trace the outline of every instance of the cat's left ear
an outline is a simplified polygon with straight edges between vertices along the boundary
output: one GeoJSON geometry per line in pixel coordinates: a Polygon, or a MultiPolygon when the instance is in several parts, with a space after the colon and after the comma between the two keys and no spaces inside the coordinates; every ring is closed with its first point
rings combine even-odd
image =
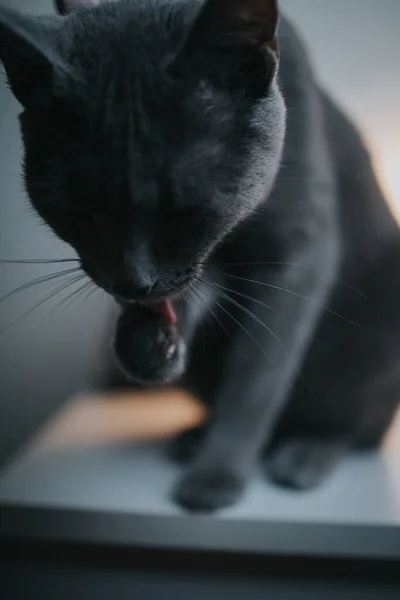
{"type": "Polygon", "coordinates": [[[11,9],[0,8],[0,60],[4,66],[11,89],[18,101],[26,108],[47,105],[51,103],[55,88],[68,74],[68,69],[56,51],[54,41],[59,25],[59,17],[41,19],[23,15],[11,9]]]}

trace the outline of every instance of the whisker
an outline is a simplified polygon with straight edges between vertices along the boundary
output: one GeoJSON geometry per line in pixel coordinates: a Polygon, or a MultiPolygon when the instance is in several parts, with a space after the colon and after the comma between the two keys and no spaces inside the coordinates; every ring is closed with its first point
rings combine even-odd
{"type": "MultiPolygon", "coordinates": [[[[227,263],[222,263],[223,266],[290,266],[297,267],[305,269],[313,270],[317,272],[323,271],[321,269],[311,265],[306,265],[299,263],[292,262],[274,261],[268,261],[266,262],[249,262],[227,263]]],[[[335,277],[335,279],[346,287],[351,291],[358,295],[365,300],[368,300],[368,297],[359,290],[355,288],[343,279],[339,277],[335,277]]]]}
{"type": "Polygon", "coordinates": [[[28,289],[33,286],[40,283],[44,283],[60,277],[64,275],[69,275],[80,270],[80,267],[75,267],[77,268],[68,269],[55,273],[48,274],[34,279],[19,286],[0,298],[0,303],[6,300],[18,292],[28,289]]]}
{"type": "Polygon", "coordinates": [[[73,305],[71,304],[79,299],[77,298],[82,299],[85,294],[91,286],[92,282],[89,280],[84,283],[79,289],[75,290],[75,292],[71,294],[69,300],[68,298],[69,305],[73,305]]]}
{"type": "MultiPolygon", "coordinates": [[[[195,294],[195,295],[198,299],[202,300],[200,297],[193,288],[189,285],[187,290],[182,290],[182,292],[185,298],[186,293],[188,298],[187,303],[190,309],[190,305],[188,301],[188,300],[192,300],[193,302],[193,297],[189,295],[189,291],[190,291],[195,294]]],[[[206,346],[206,338],[204,325],[203,318],[200,318],[200,323],[202,331],[203,348],[203,352],[205,352],[206,346]]]]}
{"type": "MultiPolygon", "coordinates": [[[[207,305],[203,297],[202,300],[207,309],[214,318],[219,325],[228,337],[231,341],[232,340],[232,336],[231,335],[222,322],[212,309],[211,307],[207,305]]],[[[200,290],[197,291],[200,292],[200,290]]]]}
{"type": "MultiPolygon", "coordinates": [[[[235,306],[244,312],[263,327],[270,334],[283,350],[287,358],[291,358],[290,353],[286,347],[273,330],[260,319],[251,311],[238,302],[227,294],[223,292],[219,292],[216,290],[218,293],[224,297],[235,306]]],[[[296,373],[303,383],[310,394],[315,399],[314,395],[312,391],[304,378],[298,365],[294,365],[296,373]]],[[[204,281],[204,283],[208,283],[204,281]]]]}
{"type": "MultiPolygon", "coordinates": [[[[85,289],[88,282],[85,282],[84,286],[80,288],[77,290],[73,290],[72,293],[61,299],[61,301],[57,303],[58,304],[54,307],[49,316],[49,321],[52,321],[55,317],[57,313],[61,310],[61,308],[67,304],[69,300],[73,298],[75,294],[83,289],[85,289]]],[[[87,276],[83,273],[82,276],[76,281],[73,283],[77,283],[87,276]]]]}
{"type": "Polygon", "coordinates": [[[264,282],[233,275],[226,273],[222,272],[221,274],[229,278],[247,282],[260,285],[266,287],[287,293],[291,295],[310,302],[315,305],[345,322],[358,328],[364,331],[369,331],[375,333],[377,333],[341,315],[328,307],[319,303],[308,297],[289,289],[278,286],[264,282]]]}
{"type": "Polygon", "coordinates": [[[298,394],[298,392],[293,386],[290,382],[288,382],[286,378],[279,368],[276,366],[266,351],[251,333],[227,310],[218,302],[216,300],[215,302],[220,309],[224,312],[244,331],[252,340],[261,351],[266,357],[271,364],[282,378],[282,379],[294,393],[298,394]]]}
{"type": "Polygon", "coordinates": [[[86,295],[85,294],[83,300],[86,301],[92,296],[95,291],[101,289],[91,281],[90,282],[91,286],[90,286],[86,295]]]}
{"type": "MultiPolygon", "coordinates": [[[[215,286],[218,288],[222,289],[227,292],[232,293],[238,296],[251,301],[257,304],[274,312],[277,312],[276,308],[273,307],[251,296],[242,293],[227,287],[221,285],[216,283],[211,284],[215,286]]],[[[199,279],[204,282],[206,282],[201,278],[199,279]]]]}
{"type": "Polygon", "coordinates": [[[106,292],[101,288],[92,282],[92,286],[88,291],[84,298],[85,301],[88,301],[91,296],[96,293],[101,293],[105,294],[106,292]]]}
{"type": "Polygon", "coordinates": [[[48,296],[32,307],[17,319],[13,321],[10,325],[0,331],[0,335],[4,334],[14,326],[33,312],[46,302],[68,287],[81,279],[84,275],[79,275],[79,276],[71,280],[66,283],[65,282],[60,286],[53,292],[48,296]]]}
{"type": "Polygon", "coordinates": [[[179,305],[180,315],[183,315],[183,300],[187,299],[186,298],[184,289],[180,289],[179,296],[178,295],[179,301],[179,305]]]}
{"type": "Polygon", "coordinates": [[[79,262],[79,258],[67,258],[65,259],[0,259],[0,264],[55,264],[62,263],[79,262]]]}

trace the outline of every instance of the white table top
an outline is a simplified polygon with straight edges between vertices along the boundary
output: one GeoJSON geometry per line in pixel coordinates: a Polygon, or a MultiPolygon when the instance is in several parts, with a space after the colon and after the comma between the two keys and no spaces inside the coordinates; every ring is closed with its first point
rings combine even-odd
{"type": "Polygon", "coordinates": [[[12,517],[0,529],[13,534],[13,518],[18,520],[17,534],[25,534],[21,527],[27,527],[32,535],[47,537],[51,528],[51,537],[91,539],[129,544],[230,549],[263,552],[371,555],[385,557],[400,557],[400,419],[380,453],[355,454],[346,458],[327,483],[315,491],[304,493],[288,492],[268,483],[261,473],[255,473],[244,498],[238,505],[213,516],[189,516],[171,502],[171,491],[181,472],[181,468],[168,460],[159,445],[136,446],[124,444],[107,446],[39,451],[40,434],[11,461],[0,477],[0,508],[11,510],[12,517]],[[40,515],[39,521],[26,516],[40,515]],[[173,522],[173,532],[168,529],[173,522]]]}

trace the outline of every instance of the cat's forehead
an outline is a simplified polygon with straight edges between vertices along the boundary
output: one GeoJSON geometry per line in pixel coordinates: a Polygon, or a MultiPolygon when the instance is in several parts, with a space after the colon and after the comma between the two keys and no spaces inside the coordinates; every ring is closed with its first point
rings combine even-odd
{"type": "Polygon", "coordinates": [[[179,0],[170,2],[163,0],[121,0],[113,4],[107,3],[90,10],[83,9],[65,20],[64,52],[68,55],[68,59],[93,76],[101,76],[106,66],[114,69],[114,76],[123,71],[141,72],[149,74],[153,69],[162,69],[168,59],[176,50],[185,33],[187,25],[187,10],[183,10],[183,2],[179,0]]]}
{"type": "MultiPolygon", "coordinates": [[[[234,113],[232,102],[228,95],[215,89],[204,77],[193,78],[190,83],[170,77],[167,66],[170,57],[180,48],[188,28],[187,8],[190,2],[179,0],[120,0],[116,3],[99,5],[95,10],[83,10],[65,20],[64,50],[70,63],[76,66],[82,76],[83,88],[80,84],[77,89],[77,98],[89,121],[96,120],[96,125],[100,130],[106,127],[111,136],[116,132],[109,125],[133,126],[150,131],[153,137],[158,127],[157,138],[168,129],[184,136],[184,131],[177,131],[185,120],[191,122],[191,131],[203,136],[218,126],[227,126],[234,113]],[[163,118],[167,111],[168,119],[163,118]]],[[[221,136],[224,130],[218,129],[221,136]]]]}

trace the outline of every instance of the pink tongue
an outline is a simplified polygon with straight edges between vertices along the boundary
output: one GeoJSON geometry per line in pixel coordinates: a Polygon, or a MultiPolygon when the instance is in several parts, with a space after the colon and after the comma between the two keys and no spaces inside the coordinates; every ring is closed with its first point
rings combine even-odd
{"type": "Polygon", "coordinates": [[[167,299],[159,303],[153,305],[152,308],[154,310],[162,316],[171,324],[176,324],[177,318],[174,308],[171,301],[167,299]]]}

